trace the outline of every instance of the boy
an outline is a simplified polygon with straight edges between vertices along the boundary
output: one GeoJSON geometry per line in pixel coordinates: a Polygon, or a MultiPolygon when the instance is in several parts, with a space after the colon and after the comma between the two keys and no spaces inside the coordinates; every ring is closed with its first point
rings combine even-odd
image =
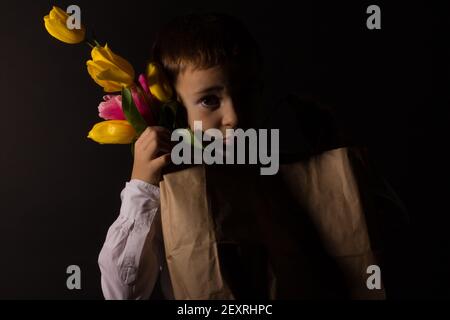
{"type": "MultiPolygon", "coordinates": [[[[184,105],[189,126],[193,128],[193,121],[202,121],[203,130],[213,128],[219,129],[225,137],[226,129],[244,128],[250,125],[249,113],[252,99],[261,87],[261,74],[262,60],[256,43],[242,24],[230,16],[219,14],[194,14],[175,19],[160,33],[153,49],[153,61],[161,65],[173,87],[180,102],[184,105]]],[[[159,278],[163,297],[172,299],[173,295],[165,259],[160,223],[159,190],[158,186],[163,168],[169,164],[171,147],[170,133],[167,129],[155,126],[147,128],[135,144],[134,162],[131,179],[121,193],[122,203],[119,216],[109,229],[104,245],[99,255],[102,289],[106,299],[149,299],[159,278]]]]}
{"type": "MultiPolygon", "coordinates": [[[[262,84],[262,60],[257,45],[243,25],[231,16],[217,14],[192,15],[176,18],[159,34],[153,49],[153,61],[160,65],[174,88],[177,97],[184,107],[188,124],[192,130],[194,121],[202,121],[203,130],[217,128],[225,135],[227,129],[248,128],[252,126],[254,119],[250,117],[254,102],[261,92],[262,84]]],[[[106,299],[135,299],[162,298],[173,299],[174,295],[167,267],[161,228],[159,185],[162,170],[169,164],[171,151],[170,132],[163,127],[148,127],[135,144],[134,162],[131,179],[121,193],[122,204],[119,216],[109,229],[105,242],[99,257],[99,263],[102,275],[102,289],[106,299]]],[[[280,102],[272,120],[290,140],[280,144],[280,151],[289,161],[291,156],[304,158],[345,145],[328,111],[318,109],[313,103],[306,103],[291,95],[280,102]]],[[[371,187],[378,198],[389,199],[388,212],[397,201],[391,192],[386,192],[384,182],[371,187]]],[[[344,234],[350,230],[349,226],[338,223],[332,227],[344,234]]],[[[323,296],[322,288],[314,285],[314,291],[323,296]]],[[[360,172],[368,172],[368,166],[364,165],[360,172]]],[[[324,275],[322,282],[332,284],[324,275]]],[[[317,267],[323,268],[328,263],[319,263],[317,267]]],[[[377,219],[380,212],[374,211],[376,216],[371,217],[377,219]]],[[[336,295],[340,297],[340,291],[336,290],[336,295]]]]}

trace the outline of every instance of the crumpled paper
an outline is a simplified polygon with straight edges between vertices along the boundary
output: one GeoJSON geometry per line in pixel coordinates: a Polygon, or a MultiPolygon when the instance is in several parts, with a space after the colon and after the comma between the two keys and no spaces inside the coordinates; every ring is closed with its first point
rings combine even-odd
{"type": "Polygon", "coordinates": [[[260,176],[257,166],[195,166],[175,172],[165,174],[161,183],[161,219],[166,258],[174,293],[175,299],[295,299],[326,298],[381,299],[385,297],[384,289],[368,290],[366,283],[368,266],[376,263],[368,234],[363,206],[359,191],[362,186],[358,185],[347,148],[339,148],[317,155],[306,160],[281,165],[278,174],[273,176],[260,176]]]}

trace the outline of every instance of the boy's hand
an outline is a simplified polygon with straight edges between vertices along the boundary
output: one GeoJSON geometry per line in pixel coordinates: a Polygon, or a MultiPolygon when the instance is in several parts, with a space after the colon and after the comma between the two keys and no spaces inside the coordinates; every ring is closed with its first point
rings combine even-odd
{"type": "Polygon", "coordinates": [[[137,140],[134,147],[134,161],[131,179],[138,179],[154,185],[158,185],[161,177],[161,171],[163,167],[170,163],[170,153],[172,148],[170,138],[171,135],[169,130],[163,127],[155,126],[151,127],[147,127],[146,129],[137,140]]]}

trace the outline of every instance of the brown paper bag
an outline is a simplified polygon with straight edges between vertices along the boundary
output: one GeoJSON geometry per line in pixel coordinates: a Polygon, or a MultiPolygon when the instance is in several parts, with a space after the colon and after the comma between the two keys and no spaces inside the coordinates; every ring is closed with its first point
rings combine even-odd
{"type": "Polygon", "coordinates": [[[370,291],[366,288],[367,266],[376,263],[371,250],[357,185],[345,147],[327,152],[304,161],[281,166],[278,174],[274,176],[259,176],[259,168],[242,166],[197,166],[164,175],[161,186],[161,219],[167,263],[176,299],[231,299],[252,298],[289,299],[312,298],[379,298],[384,296],[384,290],[370,291]]]}
{"type": "Polygon", "coordinates": [[[174,293],[175,299],[229,299],[233,297],[227,285],[222,279],[219,265],[216,238],[212,218],[209,214],[208,203],[206,195],[206,182],[203,167],[199,166],[163,176],[165,180],[160,183],[161,197],[161,216],[166,257],[174,293]]]}
{"type": "Polygon", "coordinates": [[[343,272],[346,284],[350,290],[351,297],[363,299],[381,299],[385,297],[384,289],[378,290],[368,290],[366,282],[368,277],[367,266],[378,264],[372,251],[365,219],[364,209],[370,210],[363,204],[359,189],[365,186],[358,186],[348,148],[340,148],[323,153],[306,161],[281,166],[280,173],[294,199],[305,208],[326,248],[327,253],[332,256],[343,272]]]}

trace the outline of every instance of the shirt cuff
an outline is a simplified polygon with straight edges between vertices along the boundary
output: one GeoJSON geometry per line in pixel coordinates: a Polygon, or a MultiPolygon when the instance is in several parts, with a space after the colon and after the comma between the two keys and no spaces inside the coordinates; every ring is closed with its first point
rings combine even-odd
{"type": "Polygon", "coordinates": [[[150,194],[157,195],[157,196],[159,200],[159,193],[160,189],[159,187],[152,184],[146,182],[142,180],[136,179],[132,179],[126,184],[128,184],[139,189],[143,191],[149,192],[150,194]]]}
{"type": "Polygon", "coordinates": [[[138,179],[131,179],[126,185],[121,194],[122,205],[121,206],[121,216],[137,220],[145,219],[151,218],[159,207],[160,199],[160,191],[159,187],[153,185],[138,179]]]}

